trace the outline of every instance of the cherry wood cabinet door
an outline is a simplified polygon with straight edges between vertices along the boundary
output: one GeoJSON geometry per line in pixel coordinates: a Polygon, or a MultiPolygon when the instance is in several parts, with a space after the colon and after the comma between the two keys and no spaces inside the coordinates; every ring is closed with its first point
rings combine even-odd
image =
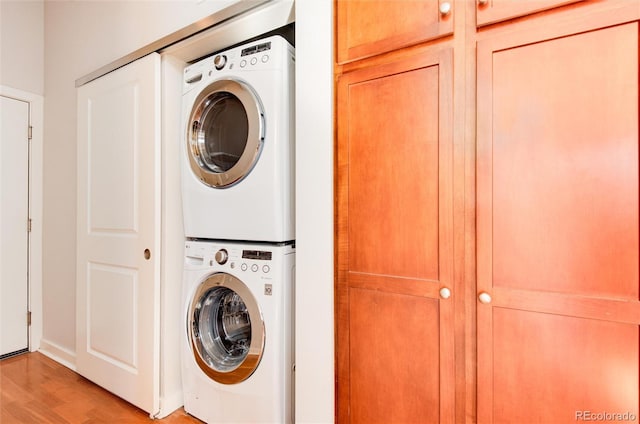
{"type": "Polygon", "coordinates": [[[337,305],[337,420],[341,423],[364,423],[454,422],[454,308],[453,278],[452,107],[452,50],[422,53],[390,63],[362,69],[342,75],[337,82],[337,305]]]}
{"type": "Polygon", "coordinates": [[[478,43],[477,226],[477,402],[479,423],[554,423],[586,421],[602,416],[607,422],[623,420],[618,417],[639,417],[640,333],[639,271],[638,56],[638,23],[597,22],[597,16],[583,20],[482,40],[478,43]]]}
{"type": "Polygon", "coordinates": [[[453,33],[453,0],[336,0],[337,46],[337,63],[343,63],[391,51],[453,33]]]}
{"type": "Polygon", "coordinates": [[[507,20],[569,4],[579,2],[584,0],[529,0],[525,1],[519,0],[475,0],[477,4],[477,8],[476,17],[478,26],[481,26],[507,20]]]}

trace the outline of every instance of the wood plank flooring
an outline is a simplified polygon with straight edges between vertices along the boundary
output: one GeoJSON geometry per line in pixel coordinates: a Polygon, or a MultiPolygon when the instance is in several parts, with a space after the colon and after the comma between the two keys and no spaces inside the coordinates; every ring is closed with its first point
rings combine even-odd
{"type": "Polygon", "coordinates": [[[0,424],[55,424],[78,423],[88,424],[153,423],[181,424],[186,423],[201,423],[201,421],[189,416],[181,409],[162,420],[151,420],[148,414],[89,381],[78,374],[45,356],[36,352],[20,355],[0,361],[0,424]]]}

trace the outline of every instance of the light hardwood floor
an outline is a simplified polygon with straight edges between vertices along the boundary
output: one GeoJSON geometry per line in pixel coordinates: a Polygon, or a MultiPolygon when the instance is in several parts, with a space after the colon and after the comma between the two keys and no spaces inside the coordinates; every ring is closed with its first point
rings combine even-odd
{"type": "Polygon", "coordinates": [[[54,424],[77,423],[89,424],[140,423],[154,422],[171,424],[194,423],[202,422],[189,416],[181,408],[163,420],[151,420],[146,413],[89,381],[76,373],[41,354],[36,352],[21,355],[0,361],[0,424],[54,424]]]}

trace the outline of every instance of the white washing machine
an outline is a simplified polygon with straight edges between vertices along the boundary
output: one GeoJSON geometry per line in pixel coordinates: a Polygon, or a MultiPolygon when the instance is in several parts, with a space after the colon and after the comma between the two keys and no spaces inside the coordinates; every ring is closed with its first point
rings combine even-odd
{"type": "Polygon", "coordinates": [[[183,298],[183,315],[186,324],[181,349],[184,407],[186,412],[208,423],[293,423],[292,385],[294,360],[292,295],[294,282],[295,250],[293,244],[251,244],[232,242],[202,241],[186,241],[185,256],[183,298]]]}
{"type": "Polygon", "coordinates": [[[187,67],[184,73],[183,107],[182,190],[185,232],[187,237],[194,238],[280,242],[294,240],[294,48],[282,37],[274,36],[224,51],[187,67]]]}

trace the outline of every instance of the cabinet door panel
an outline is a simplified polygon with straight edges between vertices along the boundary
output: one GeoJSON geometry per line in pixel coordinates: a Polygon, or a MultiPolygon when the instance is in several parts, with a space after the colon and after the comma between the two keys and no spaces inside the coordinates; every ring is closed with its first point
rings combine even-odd
{"type": "MultiPolygon", "coordinates": [[[[439,10],[441,1],[432,0],[338,0],[336,4],[337,28],[337,48],[338,62],[342,63],[390,51],[415,44],[449,34],[453,32],[453,11],[443,15],[439,10]]],[[[453,1],[447,2],[452,5],[453,1]]]]}
{"type": "Polygon", "coordinates": [[[351,409],[350,423],[401,423],[412,422],[419,416],[421,422],[438,422],[439,418],[439,337],[439,308],[437,299],[353,288],[350,294],[350,319],[351,409]]]}
{"type": "Polygon", "coordinates": [[[515,0],[488,0],[485,4],[481,4],[478,0],[477,17],[477,25],[480,26],[498,22],[553,8],[567,4],[579,2],[584,0],[529,0],[525,1],[515,0]]]}
{"type": "Polygon", "coordinates": [[[637,66],[625,59],[634,42],[631,27],[616,27],[493,53],[493,104],[495,113],[493,117],[493,284],[515,288],[638,299],[638,170],[637,119],[633,119],[639,95],[628,87],[637,77],[637,66]]]}
{"type": "Polygon", "coordinates": [[[544,39],[535,31],[512,37],[488,39],[478,44],[477,292],[487,292],[493,299],[477,306],[478,352],[478,422],[574,422],[578,411],[638,412],[638,343],[640,319],[638,260],[640,253],[639,245],[638,204],[638,23],[571,33],[558,32],[544,39]],[[593,372],[599,374],[595,382],[584,380],[593,372]]]}
{"type": "Polygon", "coordinates": [[[338,197],[337,216],[338,274],[337,289],[338,421],[358,423],[383,422],[453,422],[454,381],[453,300],[440,297],[439,289],[453,287],[452,102],[452,58],[450,49],[439,52],[418,54],[410,58],[345,74],[338,82],[338,197]]]}
{"type": "Polygon", "coordinates": [[[500,371],[494,373],[494,422],[516,423],[575,422],[587,411],[637,414],[639,366],[638,329],[637,325],[516,310],[496,307],[493,311],[493,368],[500,371]]]}
{"type": "Polygon", "coordinates": [[[349,228],[349,262],[351,271],[438,280],[439,276],[438,233],[438,101],[438,66],[433,66],[353,84],[349,89],[349,155],[350,159],[349,200],[350,223],[349,228]],[[388,102],[395,112],[381,106],[381,102],[388,102]]]}

